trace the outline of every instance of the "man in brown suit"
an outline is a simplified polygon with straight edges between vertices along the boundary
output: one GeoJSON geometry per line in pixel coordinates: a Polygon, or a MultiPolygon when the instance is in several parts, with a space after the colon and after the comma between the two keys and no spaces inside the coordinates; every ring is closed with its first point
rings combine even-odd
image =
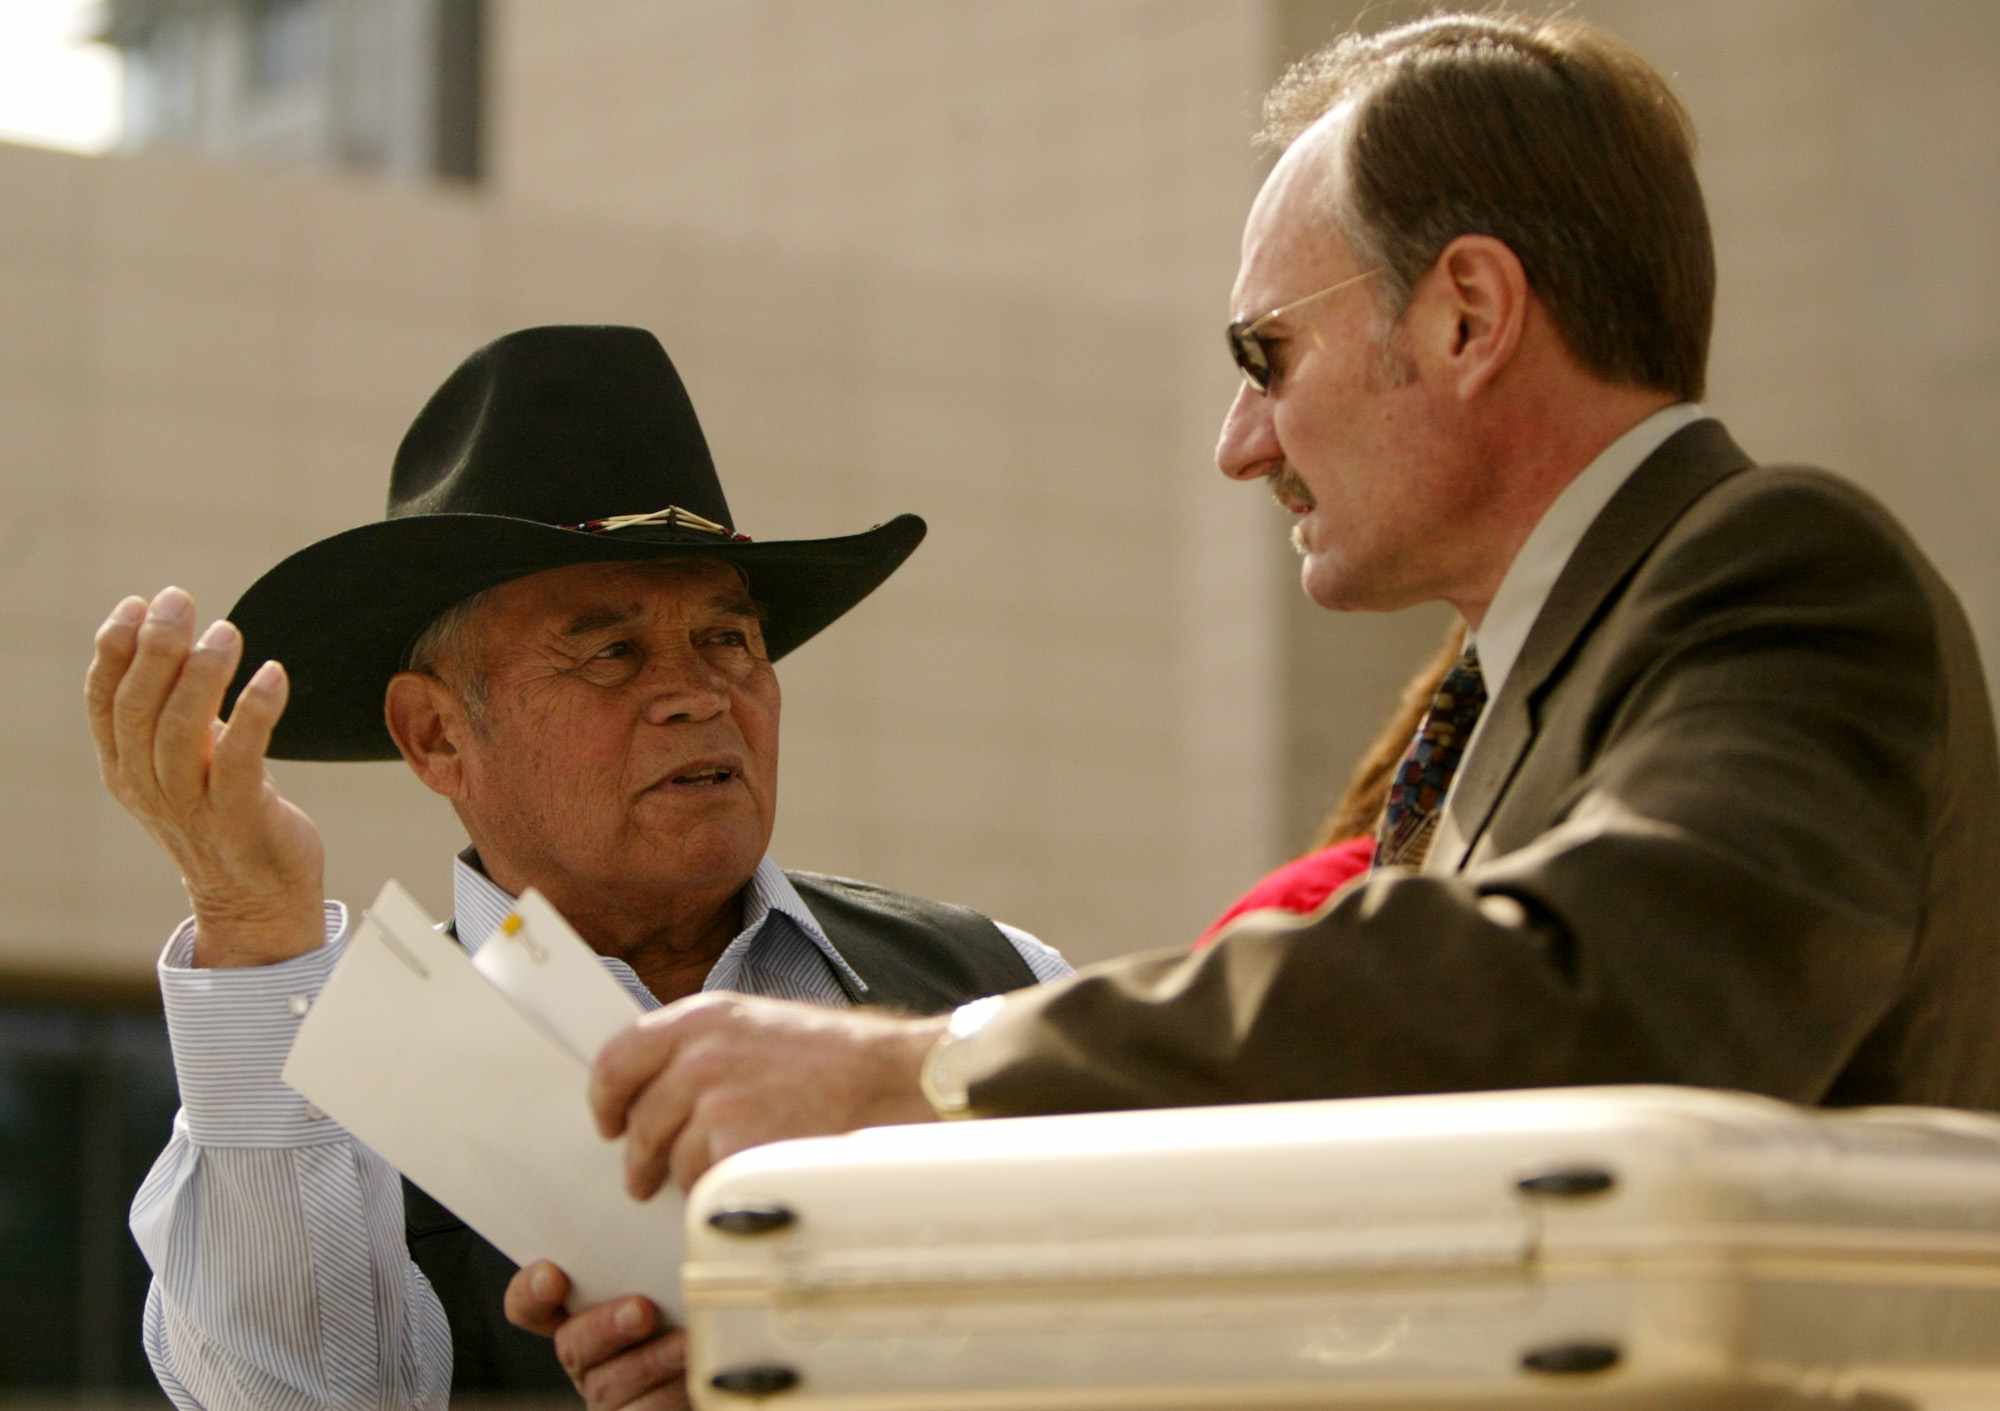
{"type": "MultiPolygon", "coordinates": [[[[2000,927],[1985,873],[2000,856],[2000,772],[1982,671],[1961,609],[1920,552],[1879,506],[1824,471],[1756,465],[1701,408],[1715,269],[1685,110],[1643,59],[1585,23],[1446,16],[1337,44],[1288,73],[1268,102],[1269,136],[1284,149],[1246,224],[1229,340],[1245,380],[1223,424],[1217,462],[1230,478],[1264,483],[1293,514],[1306,593],[1332,610],[1386,610],[1442,599],[1463,614],[1475,649],[1413,750],[1384,824],[1379,865],[1309,918],[1245,917],[1207,951],[1141,954],[934,1021],[814,1013],[773,1002],[711,995],[668,1008],[606,1047],[591,1096],[606,1135],[628,1134],[628,1186],[641,1197],[756,1142],[886,1121],[1575,1084],[1655,1082],[1738,1088],[1811,1104],[1918,1103],[2000,1109],[2000,927]]],[[[598,1309],[564,1322],[521,1277],[511,1316],[552,1331],[581,1362],[616,1367],[620,1343],[598,1309]]]]}

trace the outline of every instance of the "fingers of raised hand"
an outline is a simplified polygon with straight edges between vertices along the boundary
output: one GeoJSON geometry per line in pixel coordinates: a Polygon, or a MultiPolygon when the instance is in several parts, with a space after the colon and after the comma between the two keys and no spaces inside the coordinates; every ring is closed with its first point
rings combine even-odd
{"type": "Polygon", "coordinates": [[[188,651],[175,682],[161,707],[153,744],[153,770],[164,798],[182,810],[200,804],[208,791],[212,742],[219,738],[211,730],[228,683],[234,673],[242,648],[242,637],[230,623],[218,620],[205,630],[188,651]]]}
{"type": "Polygon", "coordinates": [[[96,633],[93,656],[85,677],[85,697],[89,722],[106,785],[113,784],[117,758],[113,718],[114,697],[136,653],[138,628],[145,615],[147,600],[130,595],[117,604],[96,633]]]}
{"type": "Polygon", "coordinates": [[[170,586],[155,596],[133,633],[133,647],[126,667],[113,692],[110,717],[113,750],[117,763],[117,786],[128,803],[145,803],[157,790],[154,768],[155,739],[164,703],[178,681],[192,642],[193,601],[184,591],[170,586]]]}
{"type": "Polygon", "coordinates": [[[169,587],[150,601],[131,596],[121,601],[99,629],[85,683],[88,714],[105,782],[126,805],[145,817],[186,812],[207,799],[229,809],[255,802],[265,783],[265,759],[273,731],[289,696],[289,682],[278,662],[266,662],[245,686],[225,725],[216,715],[241,658],[243,639],[232,623],[219,619],[195,639],[193,601],[182,589],[169,587]]]}
{"type": "Polygon", "coordinates": [[[183,590],[169,586],[147,604],[133,597],[122,601],[100,629],[85,689],[106,783],[125,805],[146,816],[191,805],[205,788],[213,717],[241,649],[240,637],[229,623],[214,623],[197,644],[194,638],[194,602],[183,590]]]}
{"type": "Polygon", "coordinates": [[[553,1337],[568,1318],[565,1302],[569,1292],[569,1282],[562,1270],[549,1261],[540,1261],[521,1267],[508,1284],[503,1301],[503,1310],[509,1322],[518,1328],[545,1337],[553,1337]]]}
{"type": "Polygon", "coordinates": [[[210,768],[209,794],[218,806],[227,809],[248,807],[261,791],[265,781],[265,762],[273,731],[288,701],[289,681],[280,663],[268,660],[254,673],[237,698],[227,723],[216,736],[210,768]]]}

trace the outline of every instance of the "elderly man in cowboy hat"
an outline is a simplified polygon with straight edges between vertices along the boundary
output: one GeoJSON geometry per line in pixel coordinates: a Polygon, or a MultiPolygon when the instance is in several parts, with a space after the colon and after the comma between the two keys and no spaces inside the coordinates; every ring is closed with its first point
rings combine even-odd
{"type": "MultiPolygon", "coordinates": [[[[197,637],[193,602],[179,589],[122,601],[99,632],[85,691],[106,785],[162,845],[183,877],[195,913],[170,939],[159,968],[185,1105],[171,1141],[133,1205],[133,1229],[154,1270],[144,1340],[163,1387],[179,1406],[442,1405],[451,1391],[569,1388],[549,1344],[507,1325],[501,1307],[512,1264],[291,1092],[277,1078],[293,1029],[343,949],[348,913],[322,896],[322,847],[315,825],[267,779],[264,758],[404,759],[423,784],[450,800],[471,841],[454,866],[456,930],[476,945],[529,885],[546,894],[649,1007],[708,989],[929,1013],[1065,972],[1061,959],[1034,939],[965,910],[838,878],[781,871],[767,854],[776,805],[779,690],[772,664],[870,593],[917,547],[925,526],[909,514],[857,535],[802,542],[757,542],[736,530],[690,401],[658,341],[637,328],[537,328],[479,350],[430,398],[394,461],[387,518],[316,543],[283,561],[197,637]]],[[[651,1307],[635,1300],[575,1320],[578,1330],[616,1339],[627,1369],[671,1386],[682,1349],[651,1307]]]]}

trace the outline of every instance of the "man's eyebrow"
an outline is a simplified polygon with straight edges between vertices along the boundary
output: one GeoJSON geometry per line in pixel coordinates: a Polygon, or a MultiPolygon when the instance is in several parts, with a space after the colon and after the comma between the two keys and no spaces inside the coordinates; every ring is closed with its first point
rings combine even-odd
{"type": "MultiPolygon", "coordinates": [[[[561,630],[561,636],[578,637],[626,625],[639,619],[643,613],[642,605],[636,602],[621,606],[605,606],[585,610],[570,619],[561,630]]],[[[718,589],[707,601],[709,610],[762,622],[768,618],[768,610],[744,590],[736,588],[718,589]]]]}
{"type": "Polygon", "coordinates": [[[761,623],[768,619],[768,610],[745,591],[740,589],[723,589],[710,598],[710,607],[715,610],[737,616],[748,617],[761,623]]]}
{"type": "Polygon", "coordinates": [[[562,636],[575,637],[623,625],[636,619],[640,614],[640,604],[633,603],[622,607],[605,606],[584,611],[572,618],[561,630],[562,636]]]}

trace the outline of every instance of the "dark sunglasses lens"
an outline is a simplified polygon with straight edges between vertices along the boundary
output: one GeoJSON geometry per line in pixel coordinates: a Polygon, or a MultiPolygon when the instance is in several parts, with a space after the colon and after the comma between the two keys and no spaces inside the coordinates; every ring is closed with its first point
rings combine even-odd
{"type": "Polygon", "coordinates": [[[1270,368],[1261,342],[1252,334],[1247,333],[1240,325],[1231,325],[1226,333],[1233,360],[1247,380],[1260,391],[1268,390],[1270,368]]]}

